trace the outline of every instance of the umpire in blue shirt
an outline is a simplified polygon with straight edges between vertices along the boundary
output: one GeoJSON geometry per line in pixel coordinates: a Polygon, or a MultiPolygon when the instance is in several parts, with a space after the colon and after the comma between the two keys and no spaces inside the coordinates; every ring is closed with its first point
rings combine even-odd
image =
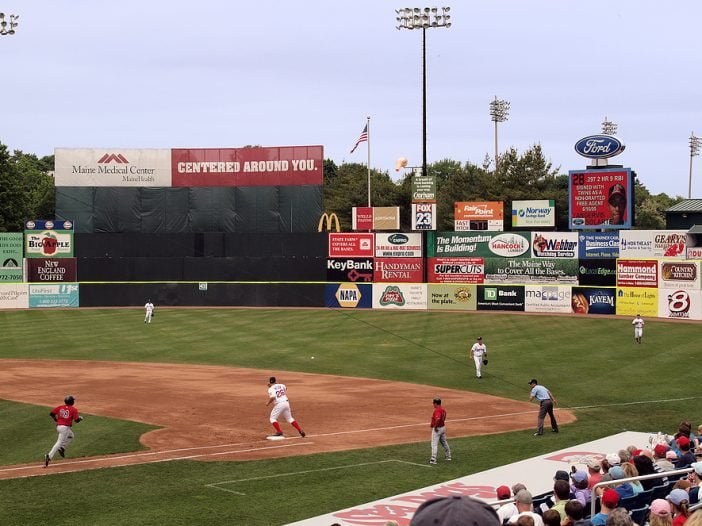
{"type": "Polygon", "coordinates": [[[542,385],[539,385],[537,379],[531,379],[529,384],[532,388],[530,394],[530,401],[536,399],[540,404],[540,406],[537,423],[537,430],[534,434],[534,436],[539,436],[543,435],[543,429],[545,417],[548,413],[551,422],[552,432],[557,433],[559,431],[557,422],[555,418],[553,408],[556,401],[549,389],[542,385]]]}

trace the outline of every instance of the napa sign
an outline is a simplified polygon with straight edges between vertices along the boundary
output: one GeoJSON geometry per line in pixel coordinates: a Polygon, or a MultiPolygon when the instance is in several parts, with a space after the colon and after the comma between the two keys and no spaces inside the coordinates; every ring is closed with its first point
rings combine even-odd
{"type": "Polygon", "coordinates": [[[613,136],[601,134],[602,135],[594,135],[582,138],[575,145],[575,151],[581,156],[594,159],[601,159],[613,157],[623,152],[626,146],[620,140],[613,136]]]}

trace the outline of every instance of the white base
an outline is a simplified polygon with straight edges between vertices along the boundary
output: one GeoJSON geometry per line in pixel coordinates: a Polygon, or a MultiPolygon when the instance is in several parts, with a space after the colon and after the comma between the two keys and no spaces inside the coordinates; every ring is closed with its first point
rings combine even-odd
{"type": "Polygon", "coordinates": [[[266,437],[269,440],[284,440],[285,438],[284,436],[280,436],[270,435],[266,437]]]}

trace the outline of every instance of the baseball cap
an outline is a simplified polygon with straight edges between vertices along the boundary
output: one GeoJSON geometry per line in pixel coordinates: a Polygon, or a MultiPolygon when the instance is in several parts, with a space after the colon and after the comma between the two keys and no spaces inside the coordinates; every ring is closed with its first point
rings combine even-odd
{"type": "Polygon", "coordinates": [[[685,490],[681,489],[673,489],[666,498],[668,500],[677,506],[684,501],[689,501],[689,495],[685,490]]]}
{"type": "Polygon", "coordinates": [[[504,485],[497,487],[496,492],[497,498],[500,500],[504,500],[510,498],[511,493],[509,487],[505,485],[504,485]]]}
{"type": "Polygon", "coordinates": [[[601,466],[600,461],[594,458],[592,458],[587,461],[587,467],[593,470],[598,470],[598,472],[601,468],[601,466]]]}
{"type": "Polygon", "coordinates": [[[679,447],[683,447],[688,446],[690,445],[690,441],[688,437],[683,436],[676,438],[676,441],[679,447]]]}
{"type": "Polygon", "coordinates": [[[694,470],[694,471],[698,476],[702,477],[702,462],[695,462],[690,465],[694,470]]]}
{"type": "Polygon", "coordinates": [[[611,202],[613,197],[616,196],[626,197],[626,191],[623,185],[618,182],[610,187],[608,197],[608,201],[611,202]]]}
{"type": "Polygon", "coordinates": [[[606,459],[610,466],[615,466],[620,464],[621,460],[618,454],[616,453],[610,453],[606,455],[606,459]]]}
{"type": "Polygon", "coordinates": [[[666,452],[665,457],[668,460],[676,460],[679,458],[678,457],[677,453],[673,450],[670,450],[666,452]]]}
{"type": "Polygon", "coordinates": [[[650,513],[659,517],[666,517],[671,515],[671,511],[669,503],[664,499],[656,499],[651,502],[650,508],[650,513]]]}
{"type": "Polygon", "coordinates": [[[520,503],[523,504],[531,504],[533,503],[533,499],[532,495],[528,490],[524,489],[519,491],[515,497],[515,501],[520,503]]]}
{"type": "Polygon", "coordinates": [[[571,475],[574,481],[578,483],[583,482],[588,480],[588,476],[584,471],[578,470],[571,475]]]}
{"type": "Polygon", "coordinates": [[[482,340],[482,338],[483,337],[479,336],[478,335],[477,340],[482,340]]]}
{"type": "Polygon", "coordinates": [[[569,481],[570,479],[568,472],[563,470],[557,470],[554,476],[554,480],[562,480],[569,481]]]}
{"type": "Polygon", "coordinates": [[[612,466],[614,467],[610,468],[609,473],[613,480],[616,480],[625,478],[625,474],[623,470],[620,466],[612,466]]]}
{"type": "Polygon", "coordinates": [[[602,504],[610,508],[615,508],[619,503],[620,497],[619,493],[612,489],[606,489],[602,495],[601,500],[602,504]]]}
{"type": "Polygon", "coordinates": [[[430,499],[419,506],[410,522],[410,526],[435,526],[439,523],[443,526],[500,526],[501,522],[495,510],[486,503],[468,496],[453,496],[430,499]]]}
{"type": "Polygon", "coordinates": [[[538,384],[538,381],[536,379],[532,379],[529,381],[529,385],[534,384],[538,384]]]}
{"type": "Polygon", "coordinates": [[[658,457],[663,458],[668,450],[668,447],[662,444],[659,444],[654,447],[654,454],[658,457]]]}

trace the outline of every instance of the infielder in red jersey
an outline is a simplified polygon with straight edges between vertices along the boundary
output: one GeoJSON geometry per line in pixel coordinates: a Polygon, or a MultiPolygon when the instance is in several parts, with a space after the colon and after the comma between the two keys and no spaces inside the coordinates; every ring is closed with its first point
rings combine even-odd
{"type": "Polygon", "coordinates": [[[449,462],[451,459],[451,452],[446,437],[446,429],[445,424],[446,416],[446,412],[441,405],[442,400],[436,397],[433,401],[434,409],[431,421],[432,434],[431,443],[431,457],[429,463],[432,464],[437,464],[437,459],[438,445],[440,442],[445,452],[445,457],[449,462]]]}
{"type": "Polygon", "coordinates": [[[45,467],[47,467],[57,452],[63,457],[65,456],[65,449],[74,438],[74,434],[72,430],[72,425],[83,420],[74,406],[75,398],[69,394],[64,400],[64,404],[53,409],[50,413],[51,418],[57,423],[56,430],[58,434],[58,439],[48,454],[44,455],[45,467]]]}
{"type": "Polygon", "coordinates": [[[270,421],[276,432],[272,437],[279,437],[283,436],[283,432],[277,420],[281,415],[297,430],[301,437],[306,437],[305,433],[292,415],[285,384],[277,383],[275,377],[270,377],[268,384],[268,401],[266,405],[275,404],[270,415],[270,421]]]}

